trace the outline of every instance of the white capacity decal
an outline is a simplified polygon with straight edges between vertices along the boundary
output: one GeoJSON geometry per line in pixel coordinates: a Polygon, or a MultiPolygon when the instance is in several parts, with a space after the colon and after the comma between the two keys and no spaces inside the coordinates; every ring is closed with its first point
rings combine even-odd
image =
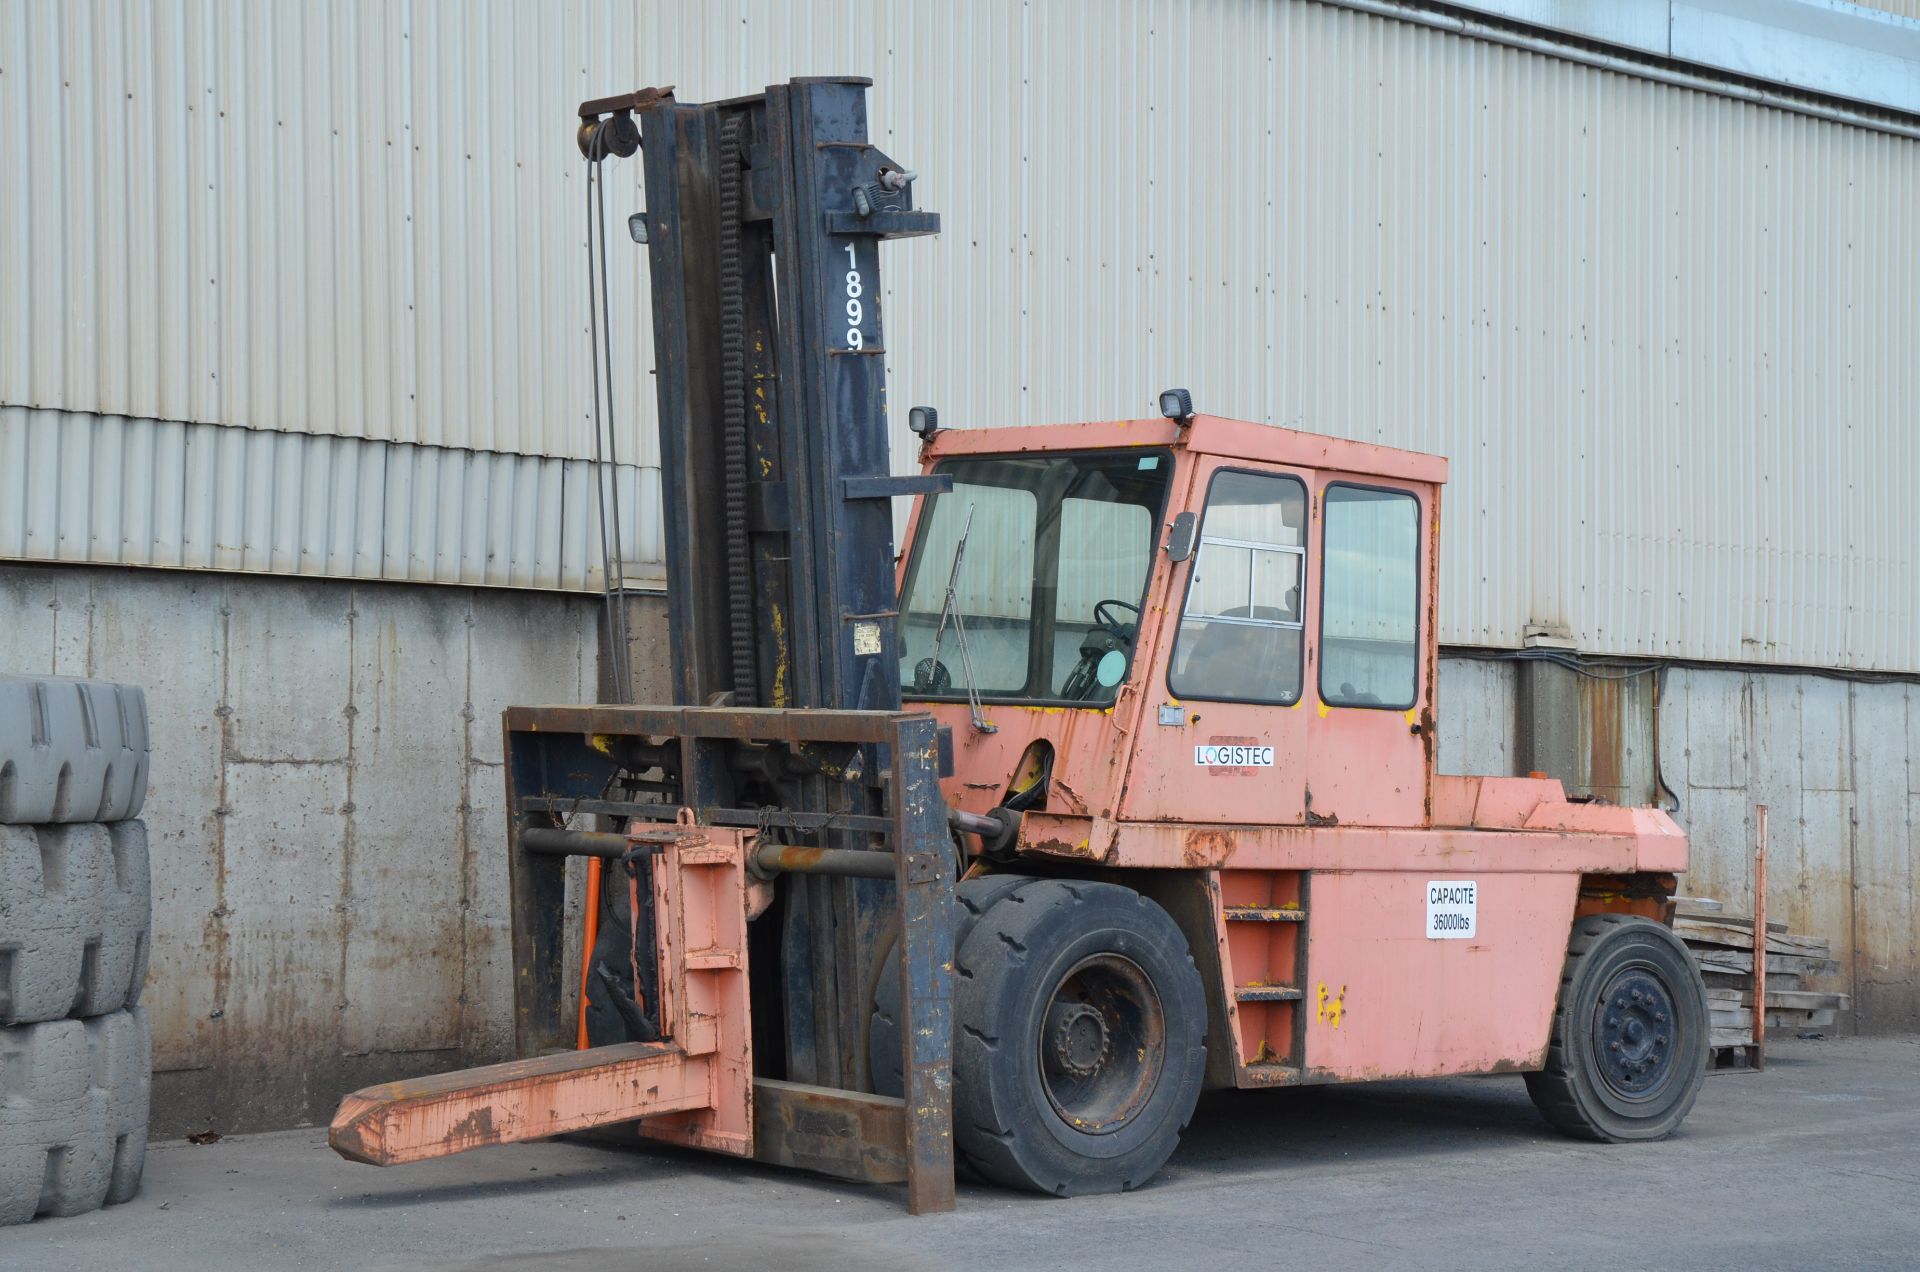
{"type": "Polygon", "coordinates": [[[1426,936],[1430,939],[1467,939],[1475,936],[1477,929],[1477,883],[1470,880],[1428,881],[1426,885],[1426,936]]]}
{"type": "Polygon", "coordinates": [[[1274,767],[1274,747],[1264,745],[1232,745],[1207,744],[1195,746],[1195,766],[1240,768],[1251,767],[1274,767]]]}

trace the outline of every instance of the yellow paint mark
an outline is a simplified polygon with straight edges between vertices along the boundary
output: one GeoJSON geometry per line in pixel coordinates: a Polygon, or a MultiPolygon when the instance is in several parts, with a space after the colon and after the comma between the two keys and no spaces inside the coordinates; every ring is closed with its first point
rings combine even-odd
{"type": "Polygon", "coordinates": [[[1320,718],[1325,718],[1329,716],[1330,712],[1330,707],[1323,701],[1317,700],[1317,711],[1320,718]]]}
{"type": "Polygon", "coordinates": [[[1418,713],[1417,708],[1410,708],[1404,713],[1404,717],[1407,723],[1411,726],[1418,722],[1418,713]]]}
{"type": "Polygon", "coordinates": [[[608,735],[597,735],[590,735],[588,740],[591,748],[603,754],[612,757],[612,738],[608,735]]]}
{"type": "Polygon", "coordinates": [[[1340,1026],[1344,1013],[1344,996],[1346,988],[1343,984],[1338,994],[1330,996],[1326,983],[1319,983],[1317,987],[1316,1000],[1316,1013],[1319,1020],[1336,1029],[1340,1026]]]}
{"type": "Polygon", "coordinates": [[[781,606],[771,606],[771,623],[775,649],[775,678],[770,697],[770,705],[777,708],[789,706],[789,687],[787,683],[787,671],[790,660],[788,647],[785,615],[781,606]]]}
{"type": "Polygon", "coordinates": [[[1046,772],[1046,767],[1042,759],[1041,744],[1035,743],[1030,745],[1024,753],[1014,779],[1010,785],[1013,792],[1017,794],[1026,792],[1039,782],[1046,772]]]}

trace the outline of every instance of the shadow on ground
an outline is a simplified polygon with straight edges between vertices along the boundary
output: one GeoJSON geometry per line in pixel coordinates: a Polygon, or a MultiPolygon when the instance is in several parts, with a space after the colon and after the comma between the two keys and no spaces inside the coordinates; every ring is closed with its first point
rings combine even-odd
{"type": "MultiPolygon", "coordinates": [[[[1203,1097],[1174,1157],[1154,1185],[1194,1184],[1251,1170],[1315,1172],[1328,1164],[1473,1152],[1557,1137],[1535,1111],[1519,1077],[1497,1077],[1253,1091],[1219,1091],[1203,1097]]],[[[668,1146],[610,1143],[601,1138],[578,1137],[567,1140],[577,1166],[532,1168],[521,1178],[370,1191],[331,1199],[327,1205],[336,1210],[403,1208],[428,1203],[539,1195],[602,1183],[632,1181],[643,1187],[644,1177],[665,1172],[728,1192],[777,1184],[817,1194],[823,1200],[869,1190],[837,1180],[668,1146]]],[[[961,1192],[1042,1205],[1057,1204],[1056,1199],[1012,1192],[981,1181],[962,1170],[961,1192]]],[[[898,1188],[873,1190],[872,1195],[900,1194],[898,1188]]]]}

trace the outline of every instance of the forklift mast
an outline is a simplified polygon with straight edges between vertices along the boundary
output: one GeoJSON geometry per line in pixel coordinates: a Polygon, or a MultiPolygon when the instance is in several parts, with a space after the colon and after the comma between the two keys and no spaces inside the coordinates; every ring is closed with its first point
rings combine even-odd
{"type": "Polygon", "coordinates": [[[912,208],[912,174],[867,141],[866,79],[797,79],[756,96],[700,105],[660,99],[641,114],[662,463],[674,693],[682,704],[805,708],[898,710],[900,698],[890,497],[935,488],[927,478],[889,475],[879,241],[938,232],[938,215],[912,208]]]}

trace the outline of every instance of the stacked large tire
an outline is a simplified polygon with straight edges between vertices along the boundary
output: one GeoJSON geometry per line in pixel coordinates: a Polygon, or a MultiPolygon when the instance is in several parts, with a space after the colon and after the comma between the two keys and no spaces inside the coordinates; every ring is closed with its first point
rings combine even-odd
{"type": "Polygon", "coordinates": [[[0,676],[0,1225],[23,1223],[43,1215],[72,1216],[133,1197],[144,1165],[151,1084],[151,1044],[148,1020],[137,1001],[147,973],[151,924],[150,871],[146,827],[139,819],[146,792],[150,749],[144,695],[135,687],[68,678],[0,676]]]}

